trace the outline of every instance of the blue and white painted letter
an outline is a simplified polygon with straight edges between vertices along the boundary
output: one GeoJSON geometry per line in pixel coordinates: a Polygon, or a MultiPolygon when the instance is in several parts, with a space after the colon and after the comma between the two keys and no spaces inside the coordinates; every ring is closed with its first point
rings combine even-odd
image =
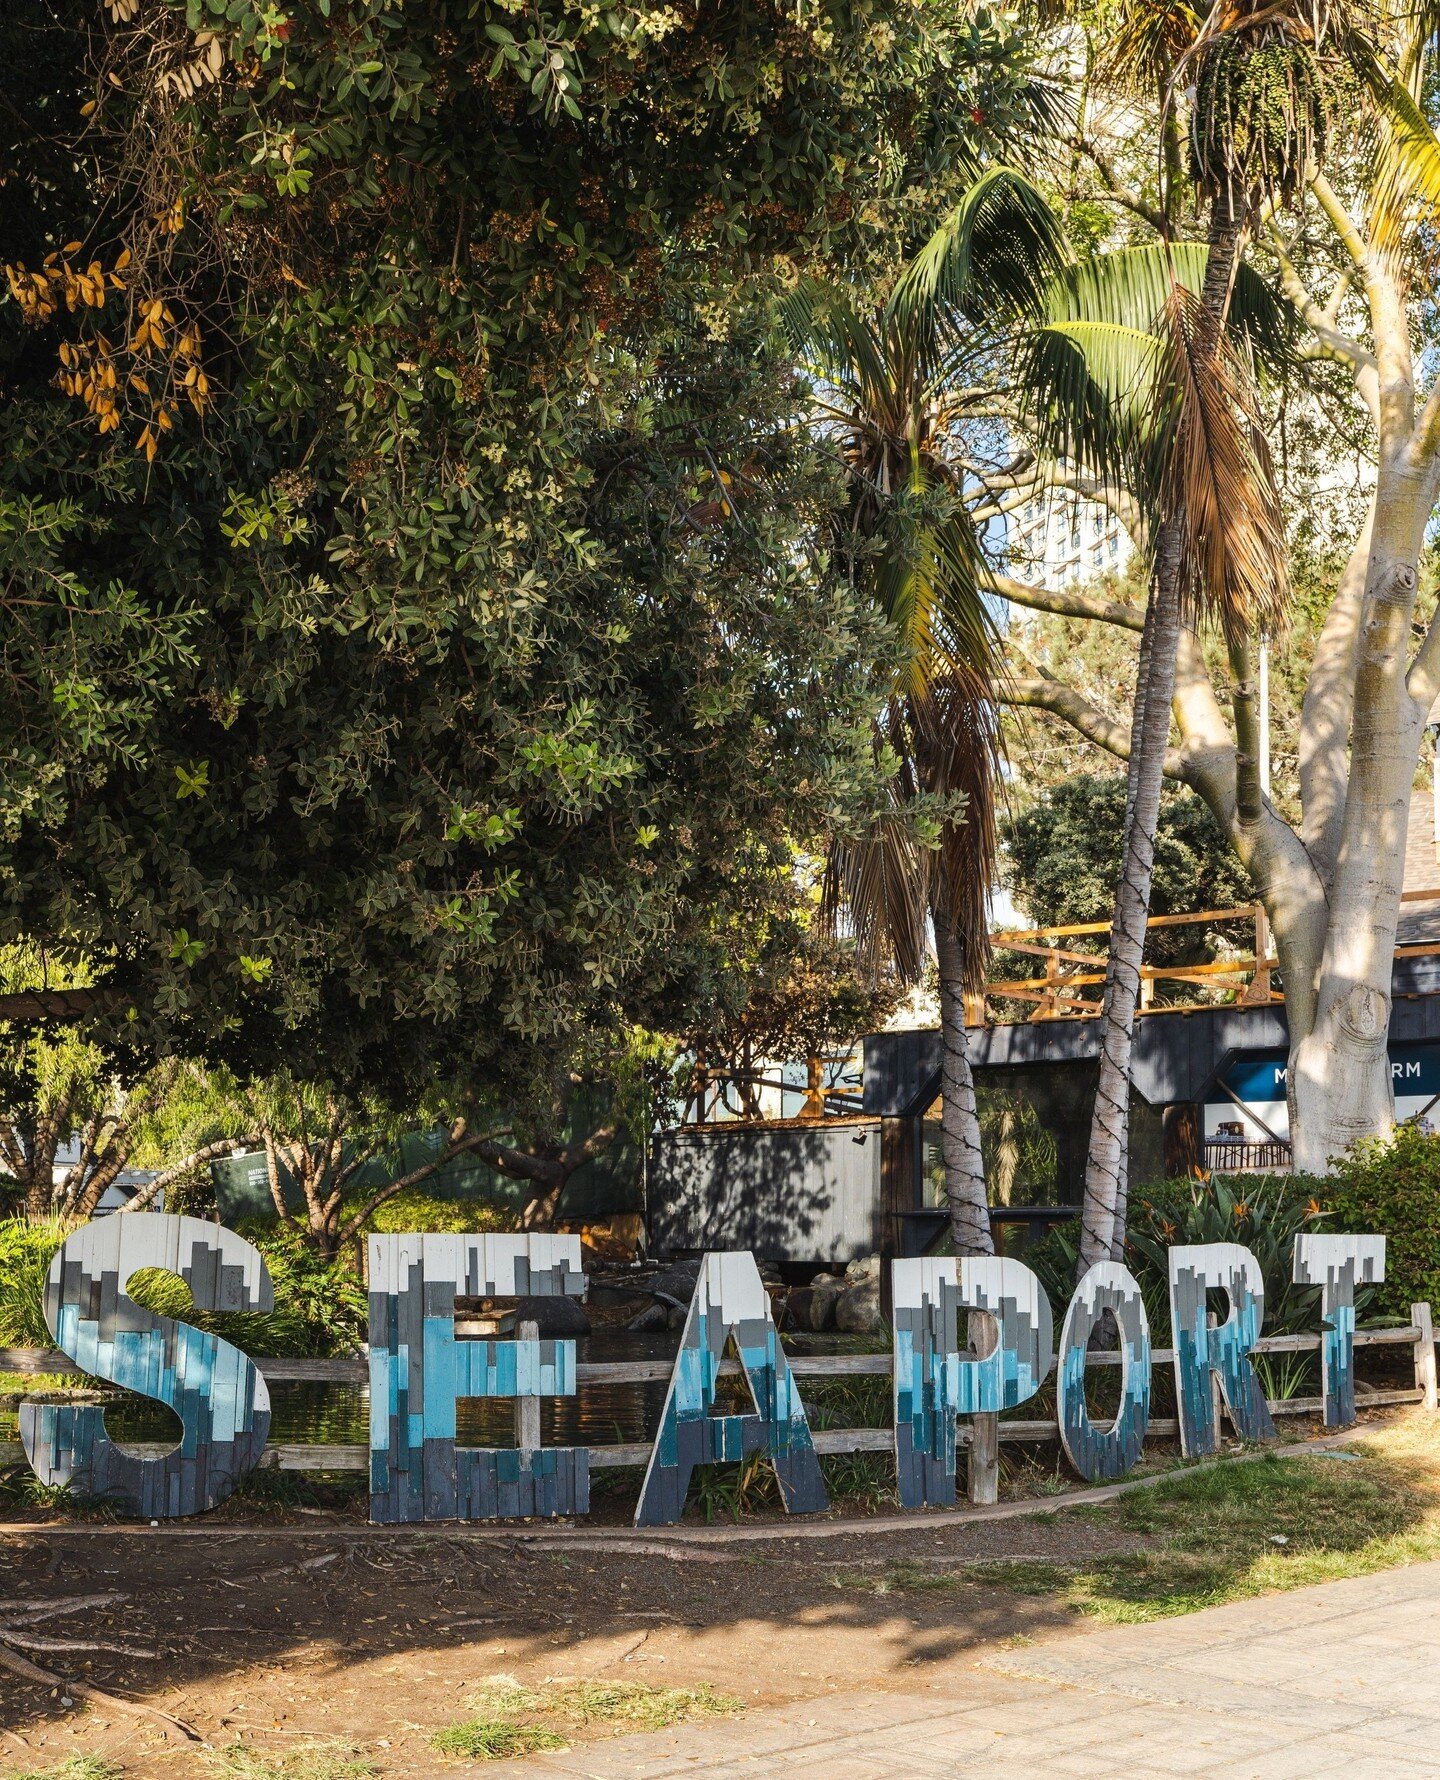
{"type": "Polygon", "coordinates": [[[687,1316],[658,1431],[635,1512],[635,1525],[670,1525],[680,1520],[694,1465],[739,1460],[752,1453],[767,1452],[775,1471],[785,1509],[792,1512],[818,1512],[829,1506],[805,1411],[779,1340],[768,1297],[754,1259],[748,1251],[706,1254],[687,1316]],[[756,1413],[712,1415],[719,1367],[732,1336],[756,1413]]]}
{"type": "Polygon", "coordinates": [[[904,1508],[952,1505],[956,1497],[957,1418],[1014,1408],[1035,1394],[1051,1367],[1052,1316],[1048,1299],[1035,1274],[1018,1261],[1003,1257],[897,1259],[892,1265],[895,1440],[898,1490],[904,1508]],[[987,1313],[997,1322],[999,1342],[983,1359],[959,1351],[958,1317],[961,1310],[987,1313]]]}
{"type": "Polygon", "coordinates": [[[1169,1276],[1176,1390],[1182,1451],[1188,1458],[1216,1451],[1217,1439],[1211,1387],[1212,1376],[1217,1378],[1236,1433],[1244,1440],[1273,1439],[1275,1430],[1263,1390],[1248,1357],[1262,1333],[1264,1304],[1263,1276],[1256,1257],[1241,1245],[1230,1243],[1173,1246],[1169,1251],[1169,1276]],[[1228,1317],[1214,1329],[1207,1328],[1206,1293],[1209,1288],[1223,1288],[1229,1299],[1228,1317]]]}
{"type": "Polygon", "coordinates": [[[454,1324],[457,1297],[584,1296],[579,1236],[455,1234],[371,1234],[368,1246],[370,1327],[371,1519],[385,1523],[548,1516],[588,1511],[588,1452],[586,1448],[464,1448],[457,1446],[457,1404],[461,1398],[570,1396],[576,1389],[575,1343],[568,1340],[457,1339],[454,1324]]]}
{"type": "Polygon", "coordinates": [[[269,1430],[270,1406],[266,1384],[249,1357],[225,1340],[140,1308],[125,1294],[134,1273],[153,1268],[176,1273],[188,1284],[197,1308],[210,1311],[268,1311],[273,1308],[272,1284],[256,1248],[232,1231],[205,1220],[160,1213],[119,1213],[84,1226],[67,1237],[52,1260],[44,1291],[44,1314],[57,1347],[86,1372],[166,1405],[181,1419],[180,1445],[158,1457],[141,1457],[110,1440],[101,1407],[24,1401],[20,1410],[21,1439],[30,1464],[45,1484],[67,1486],[79,1499],[108,1501],[131,1515],[159,1519],[198,1513],[222,1502],[261,1456],[269,1430]]]}
{"type": "Polygon", "coordinates": [[[1332,1427],[1350,1426],[1356,1419],[1354,1364],[1355,1286],[1381,1282],[1385,1277],[1386,1238],[1382,1235],[1310,1234],[1295,1238],[1292,1277],[1295,1283],[1322,1287],[1321,1367],[1325,1425],[1332,1427]]]}
{"type": "Polygon", "coordinates": [[[1151,1369],[1150,1331],[1141,1289],[1130,1270],[1115,1262],[1093,1264],[1080,1282],[1069,1304],[1061,1334],[1057,1383],[1059,1432],[1064,1449],[1076,1471],[1094,1483],[1120,1478],[1141,1458],[1149,1416],[1151,1369]],[[1097,1426],[1090,1418],[1085,1396],[1086,1357],[1092,1331],[1106,1310],[1112,1314],[1120,1334],[1121,1385],[1118,1413],[1109,1427],[1097,1426]]]}

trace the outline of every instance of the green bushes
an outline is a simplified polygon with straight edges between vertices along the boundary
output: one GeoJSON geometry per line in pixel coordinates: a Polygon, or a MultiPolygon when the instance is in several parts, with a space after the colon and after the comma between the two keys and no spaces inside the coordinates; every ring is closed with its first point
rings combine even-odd
{"type": "Polygon", "coordinates": [[[1297,1177],[1326,1210],[1328,1227],[1343,1231],[1385,1234],[1387,1238],[1386,1280],[1376,1291],[1376,1306],[1391,1319],[1407,1320],[1412,1302],[1427,1301],[1440,1312],[1440,1137],[1428,1135],[1415,1124],[1400,1125],[1389,1142],[1364,1142],[1337,1164],[1329,1178],[1297,1177]]]}
{"type": "Polygon", "coordinates": [[[44,1279],[51,1258],[66,1234],[68,1226],[58,1218],[34,1222],[22,1217],[0,1220],[0,1346],[50,1348],[51,1341],[42,1310],[44,1279]]]}
{"type": "Polygon", "coordinates": [[[412,1188],[385,1202],[369,1219],[367,1228],[376,1232],[402,1233],[415,1231],[478,1234],[510,1230],[516,1228],[516,1208],[481,1199],[442,1199],[412,1188]]]}
{"type": "MultiPolygon", "coordinates": [[[[1291,1283],[1294,1237],[1306,1231],[1362,1226],[1337,1226],[1316,1198],[1316,1188],[1332,1184],[1298,1176],[1271,1175],[1244,1177],[1213,1177],[1207,1181],[1175,1179],[1136,1189],[1132,1198],[1125,1259],[1141,1287],[1152,1333],[1169,1330],[1168,1251],[1171,1245],[1236,1242],[1251,1250],[1259,1261],[1265,1286],[1265,1328],[1267,1333],[1314,1333],[1319,1327],[1320,1289],[1291,1283]]],[[[1067,1303],[1077,1278],[1079,1224],[1059,1226],[1025,1252],[1024,1260],[1038,1273],[1057,1312],[1067,1303]]],[[[1362,1288],[1355,1301],[1362,1315],[1377,1308],[1371,1291],[1362,1288]]]]}

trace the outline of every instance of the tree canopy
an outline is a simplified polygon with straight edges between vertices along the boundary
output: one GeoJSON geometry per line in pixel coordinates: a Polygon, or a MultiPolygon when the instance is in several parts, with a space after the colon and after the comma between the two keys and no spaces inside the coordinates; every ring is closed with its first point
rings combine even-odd
{"type": "Polygon", "coordinates": [[[0,525],[6,773],[0,842],[5,932],[94,960],[110,1020],[141,1054],[192,1043],[243,1067],[258,1054],[399,1085],[444,1070],[516,1073],[585,1024],[686,1019],[731,911],[787,904],[794,841],[862,814],[879,793],[866,735],[884,643],[823,543],[837,472],[798,426],[800,400],[762,301],[803,274],[891,260],[995,139],[1025,122],[1038,101],[1021,39],[982,15],[875,0],[836,0],[796,17],[767,5],[539,7],[355,0],[312,8],[109,0],[104,20],[24,0],[0,23],[0,57],[37,91],[12,114],[3,252],[11,300],[0,312],[0,525]]]}

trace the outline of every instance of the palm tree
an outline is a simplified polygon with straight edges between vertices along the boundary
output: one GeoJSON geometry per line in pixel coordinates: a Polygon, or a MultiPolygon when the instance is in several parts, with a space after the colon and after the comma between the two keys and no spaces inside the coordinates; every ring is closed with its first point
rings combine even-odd
{"type": "MultiPolygon", "coordinates": [[[[1402,218],[1440,205],[1440,152],[1418,104],[1423,68],[1413,54],[1392,72],[1381,53],[1395,21],[1382,3],[1342,0],[1328,7],[1299,0],[1218,0],[1205,15],[1173,0],[1131,0],[1115,31],[1110,73],[1160,91],[1169,194],[1162,247],[1106,257],[1039,356],[1052,371],[1068,358],[1055,386],[1037,377],[1041,426],[1051,450],[1083,456],[1130,479],[1152,518],[1152,575],[1132,722],[1125,843],[1104,990],[1100,1076],[1087,1166],[1082,1264],[1121,1253],[1126,1226],[1129,1074],[1160,788],[1181,623],[1206,608],[1220,619],[1236,681],[1237,732],[1245,735],[1251,635],[1284,621],[1286,550],[1268,457],[1250,398],[1248,356],[1231,342],[1244,248],[1259,216],[1291,201],[1316,174],[1325,146],[1334,70],[1344,69],[1347,104],[1362,92],[1380,129],[1378,205],[1398,243],[1402,218]],[[1180,173],[1177,92],[1190,91],[1190,174],[1197,206],[1208,213],[1207,241],[1199,279],[1185,275],[1168,227],[1180,173]]],[[[1240,788],[1259,814],[1261,794],[1251,763],[1250,782],[1240,788]]]]}
{"type": "Polygon", "coordinates": [[[888,695],[876,726],[874,747],[887,766],[888,802],[867,828],[834,841],[827,878],[830,908],[844,904],[862,948],[888,954],[903,979],[919,980],[932,933],[939,977],[942,1041],[942,1148],[952,1239],[959,1254],[993,1253],[965,1016],[965,995],[982,987],[988,956],[987,906],[995,852],[994,812],[1000,750],[995,694],[997,658],[994,622],[983,592],[986,551],[970,515],[955,441],[986,404],[1007,335],[1025,318],[1039,315],[1047,281],[1065,259],[1056,219],[1038,190],[1018,174],[999,167],[980,176],[877,308],[867,308],[844,289],[806,284],[783,306],[784,323],[814,382],[817,426],[839,446],[852,491],[840,542],[858,580],[884,616],[893,648],[888,695]]]}
{"type": "MultiPolygon", "coordinates": [[[[1320,47],[1335,19],[1290,0],[1218,0],[1208,15],[1143,0],[1119,24],[1111,69],[1161,89],[1166,146],[1175,143],[1176,91],[1191,82],[1190,170],[1198,202],[1209,210],[1206,249],[1198,296],[1181,276],[1169,240],[1159,249],[1167,288],[1147,316],[1135,302],[1154,298],[1155,255],[1140,256],[1148,277],[1131,282],[1136,256],[1116,256],[1117,280],[1093,279],[1087,314],[1112,330],[1077,344],[1080,356],[1100,357],[1109,398],[1121,397],[1120,452],[1102,424],[1082,440],[1075,428],[1074,388],[1050,412],[1052,450],[1094,449],[1110,471],[1126,458],[1129,480],[1144,491],[1152,520],[1152,573],[1132,717],[1125,832],[1102,1004],[1100,1065],[1086,1171],[1080,1266],[1120,1254],[1125,1236],[1131,1051],[1148,914],[1156,828],[1182,621],[1206,607],[1219,618],[1243,698],[1248,692],[1249,637],[1283,624],[1287,591],[1284,531],[1264,437],[1256,419],[1247,364],[1226,333],[1241,255],[1261,205],[1288,203],[1312,174],[1326,133],[1320,47]],[[1122,363],[1132,376],[1128,391],[1116,389],[1122,363]]],[[[1173,192],[1179,161],[1172,148],[1165,158],[1173,192]]]]}
{"type": "MultiPolygon", "coordinates": [[[[1156,830],[1181,625],[1213,617],[1224,635],[1242,694],[1248,681],[1249,639],[1257,629],[1275,635],[1284,620],[1286,585],[1283,527],[1266,445],[1256,414],[1246,356],[1227,328],[1232,297],[1214,270],[1224,252],[1212,244],[1209,255],[1130,249],[1060,280],[1052,294],[1052,318],[1033,339],[1026,381],[1036,430],[1055,454],[1088,461],[1122,477],[1149,516],[1151,590],[1141,642],[1130,740],[1125,828],[1102,1006],[1100,1063],[1082,1214],[1081,1268],[1119,1254],[1125,1232],[1130,1062],[1150,895],[1156,830]]],[[[1246,280],[1244,313],[1234,330],[1243,342],[1265,321],[1274,332],[1273,306],[1246,280]]]]}

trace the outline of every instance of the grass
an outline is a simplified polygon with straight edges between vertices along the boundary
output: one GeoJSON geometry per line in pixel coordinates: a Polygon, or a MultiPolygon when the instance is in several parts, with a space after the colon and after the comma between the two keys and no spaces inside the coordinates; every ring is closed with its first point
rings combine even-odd
{"type": "Polygon", "coordinates": [[[431,1746],[439,1753],[471,1760],[497,1759],[568,1747],[567,1732],[601,1726],[619,1731],[650,1732],[661,1730],[693,1717],[727,1714],[743,1710],[738,1700],[705,1687],[695,1689],[654,1687],[643,1684],[571,1679],[549,1679],[536,1688],[526,1687],[507,1677],[495,1677],[468,1702],[472,1715],[432,1735],[431,1746]]]}
{"type": "Polygon", "coordinates": [[[540,1725],[513,1722],[507,1719],[477,1715],[440,1730],[431,1739],[431,1745],[438,1753],[470,1760],[487,1760],[522,1756],[548,1749],[564,1749],[568,1747],[566,1738],[540,1725]]]}
{"type": "Polygon", "coordinates": [[[214,1773],[225,1780],[368,1780],[379,1772],[372,1763],[359,1757],[351,1747],[328,1740],[318,1740],[278,1755],[262,1754],[250,1746],[237,1743],[211,1753],[208,1758],[214,1773]]]}
{"type": "Polygon", "coordinates": [[[1049,1560],[1001,1561],[947,1572],[912,1563],[892,1564],[881,1577],[836,1574],[834,1586],[899,1593],[981,1586],[1055,1599],[1071,1611],[1111,1623],[1142,1623],[1232,1601],[1440,1558],[1440,1433],[1433,1418],[1415,1414],[1354,1442],[1355,1459],[1265,1457],[1178,1471],[1115,1502],[1084,1511],[1088,1519],[1133,1545],[1119,1554],[1070,1562],[1049,1560]]]}
{"type": "Polygon", "coordinates": [[[123,1780],[123,1769],[104,1758],[91,1755],[71,1755],[57,1764],[45,1768],[7,1769],[0,1771],[0,1780],[123,1780]]]}

